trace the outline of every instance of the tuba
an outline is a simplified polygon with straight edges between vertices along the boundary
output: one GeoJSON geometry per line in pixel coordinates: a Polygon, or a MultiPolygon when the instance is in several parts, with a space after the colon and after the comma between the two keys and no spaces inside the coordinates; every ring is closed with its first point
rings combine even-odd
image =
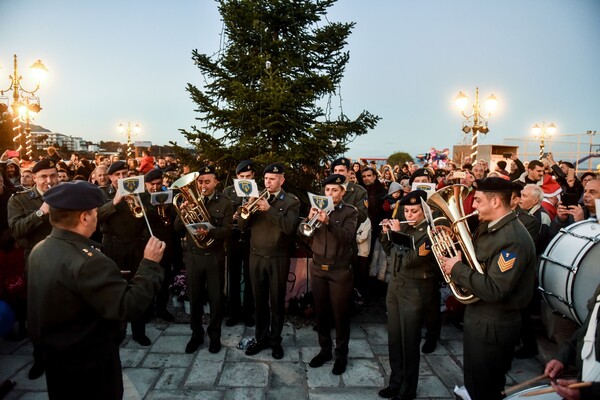
{"type": "Polygon", "coordinates": [[[237,213],[244,219],[248,219],[251,213],[255,213],[258,209],[258,201],[262,199],[267,199],[269,195],[268,190],[265,188],[260,192],[259,196],[255,199],[246,203],[238,208],[237,213]]]}
{"type": "Polygon", "coordinates": [[[468,193],[468,189],[465,185],[456,184],[441,189],[436,192],[427,200],[427,204],[439,210],[443,216],[434,219],[428,228],[428,235],[432,243],[431,247],[444,278],[458,301],[464,304],[468,304],[478,301],[477,297],[451,280],[450,276],[445,274],[442,268],[441,257],[452,257],[456,255],[458,250],[462,250],[463,258],[470,267],[477,270],[481,275],[485,273],[484,266],[477,261],[470,230],[466,221],[470,216],[478,214],[477,210],[468,215],[464,215],[464,211],[462,201],[468,193]],[[437,221],[449,224],[449,226],[434,226],[437,221]]]}
{"type": "MultiPolygon", "coordinates": [[[[203,223],[212,225],[208,211],[205,205],[200,199],[196,186],[196,180],[199,175],[199,172],[193,172],[183,176],[174,182],[170,188],[174,190],[179,189],[181,192],[174,196],[173,200],[173,204],[179,216],[185,225],[195,224],[199,224],[203,223]],[[187,207],[181,207],[184,200],[188,203],[187,207]]],[[[208,248],[214,241],[214,239],[203,236],[190,232],[195,244],[201,248],[208,248]]]]}

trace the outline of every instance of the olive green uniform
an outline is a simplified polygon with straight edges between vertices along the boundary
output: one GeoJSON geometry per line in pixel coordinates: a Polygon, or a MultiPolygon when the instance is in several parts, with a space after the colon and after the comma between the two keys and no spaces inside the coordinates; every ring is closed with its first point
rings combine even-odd
{"type": "Polygon", "coordinates": [[[386,299],[388,319],[388,346],[391,371],[389,386],[407,398],[413,398],[416,394],[419,373],[421,329],[432,302],[437,303],[439,314],[439,305],[440,293],[438,284],[441,274],[431,250],[427,233],[427,222],[423,221],[417,226],[402,225],[401,231],[413,237],[415,248],[409,248],[391,242],[385,233],[380,236],[383,248],[392,260],[392,277],[389,284],[386,299]]]}
{"type": "Polygon", "coordinates": [[[31,340],[41,350],[44,358],[49,399],[85,398],[90,399],[121,399],[123,395],[123,386],[119,350],[121,322],[138,318],[148,306],[161,285],[162,271],[158,263],[145,259],[140,264],[135,276],[128,282],[123,278],[117,265],[95,248],[96,243],[71,231],[54,228],[50,236],[35,247],[28,260],[28,327],[31,340]]]}
{"type": "Polygon", "coordinates": [[[358,225],[362,224],[368,217],[368,212],[367,208],[368,202],[368,197],[366,189],[359,185],[352,182],[347,182],[346,187],[346,191],[342,199],[344,203],[354,206],[358,211],[358,225]]]}
{"type": "Polygon", "coordinates": [[[451,274],[452,280],[481,299],[466,306],[464,321],[464,375],[466,388],[473,400],[490,400],[501,399],[505,384],[505,373],[509,370],[513,357],[514,348],[520,338],[521,320],[521,309],[527,305],[532,296],[536,262],[535,247],[531,236],[512,211],[490,227],[488,222],[481,223],[474,236],[474,245],[477,261],[485,267],[487,273],[481,274],[460,261],[454,265],[451,274]]]}
{"type": "Polygon", "coordinates": [[[41,195],[35,186],[32,189],[14,194],[8,201],[8,222],[13,236],[25,250],[25,259],[36,244],[47,237],[53,229],[49,221],[49,217],[47,214],[40,217],[36,213],[44,202],[41,195]]]}
{"type": "Polygon", "coordinates": [[[300,203],[296,196],[286,192],[282,189],[276,198],[270,200],[271,206],[267,212],[258,212],[251,214],[247,220],[240,219],[239,224],[242,229],[250,228],[251,232],[250,249],[250,273],[255,303],[256,337],[257,342],[262,345],[280,345],[282,340],[281,333],[283,329],[285,310],[285,296],[290,263],[290,253],[292,242],[298,223],[300,203]]]}
{"type": "Polygon", "coordinates": [[[336,344],[335,353],[336,359],[347,359],[350,331],[351,298],[353,286],[353,275],[350,267],[352,248],[356,243],[355,236],[357,225],[358,212],[355,207],[340,202],[329,215],[329,224],[318,227],[310,241],[313,257],[310,264],[311,282],[316,314],[319,341],[321,352],[331,354],[332,346],[331,330],[335,325],[336,333],[336,344]]]}
{"type": "MultiPolygon", "coordinates": [[[[185,260],[187,275],[187,284],[191,309],[191,328],[195,337],[201,338],[205,335],[202,323],[204,313],[203,308],[204,299],[208,300],[210,308],[210,321],[207,329],[207,333],[211,341],[221,339],[221,325],[224,315],[225,257],[225,249],[224,245],[231,235],[233,213],[231,201],[218,192],[210,196],[205,197],[205,206],[209,214],[210,222],[214,227],[205,238],[214,240],[209,246],[202,248],[197,246],[187,231],[186,236],[187,252],[185,256],[185,260]]],[[[177,218],[175,222],[175,230],[180,231],[186,229],[181,219],[177,218]]]]}

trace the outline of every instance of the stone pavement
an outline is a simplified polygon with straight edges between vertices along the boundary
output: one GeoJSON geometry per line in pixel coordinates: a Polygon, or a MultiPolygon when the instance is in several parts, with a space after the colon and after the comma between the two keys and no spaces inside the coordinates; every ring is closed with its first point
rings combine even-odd
{"type": "MultiPolygon", "coordinates": [[[[342,376],[331,375],[332,361],[317,369],[308,368],[308,363],[319,350],[316,333],[311,326],[288,321],[283,332],[284,359],[274,361],[268,349],[251,358],[236,347],[241,338],[254,335],[254,329],[242,326],[223,327],[223,349],[216,355],[207,351],[207,340],[195,354],[185,354],[184,349],[190,335],[189,325],[182,323],[167,323],[157,320],[147,325],[147,334],[152,340],[152,346],[141,347],[128,336],[121,349],[126,399],[211,399],[284,399],[288,400],[301,399],[321,400],[338,399],[360,400],[379,399],[377,392],[386,385],[389,374],[387,350],[387,331],[385,323],[368,321],[362,319],[352,324],[348,369],[342,376]]],[[[441,339],[435,352],[421,358],[418,399],[454,400],[452,391],[455,385],[462,385],[462,332],[451,324],[444,322],[441,339]]],[[[17,384],[5,399],[47,399],[45,377],[31,381],[26,377],[32,362],[32,346],[28,341],[10,342],[0,340],[0,381],[11,377],[17,384]]],[[[540,356],[525,360],[515,360],[507,377],[508,385],[522,382],[540,374],[544,364],[556,347],[547,341],[540,344],[540,356]]]]}

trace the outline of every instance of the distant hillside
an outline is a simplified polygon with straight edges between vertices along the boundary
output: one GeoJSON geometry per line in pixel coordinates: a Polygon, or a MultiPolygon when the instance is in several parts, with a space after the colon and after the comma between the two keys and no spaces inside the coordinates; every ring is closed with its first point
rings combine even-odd
{"type": "Polygon", "coordinates": [[[33,132],[52,132],[52,131],[41,126],[33,124],[30,124],[31,130],[33,132]]]}

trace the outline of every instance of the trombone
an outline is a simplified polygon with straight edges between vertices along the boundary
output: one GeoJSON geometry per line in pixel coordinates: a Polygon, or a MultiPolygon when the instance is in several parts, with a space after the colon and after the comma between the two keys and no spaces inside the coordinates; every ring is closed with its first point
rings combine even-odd
{"type": "Polygon", "coordinates": [[[258,202],[262,199],[267,199],[269,195],[267,187],[260,192],[258,197],[253,200],[248,202],[242,206],[238,207],[237,213],[244,219],[248,219],[251,214],[255,213],[258,209],[258,202]]]}

